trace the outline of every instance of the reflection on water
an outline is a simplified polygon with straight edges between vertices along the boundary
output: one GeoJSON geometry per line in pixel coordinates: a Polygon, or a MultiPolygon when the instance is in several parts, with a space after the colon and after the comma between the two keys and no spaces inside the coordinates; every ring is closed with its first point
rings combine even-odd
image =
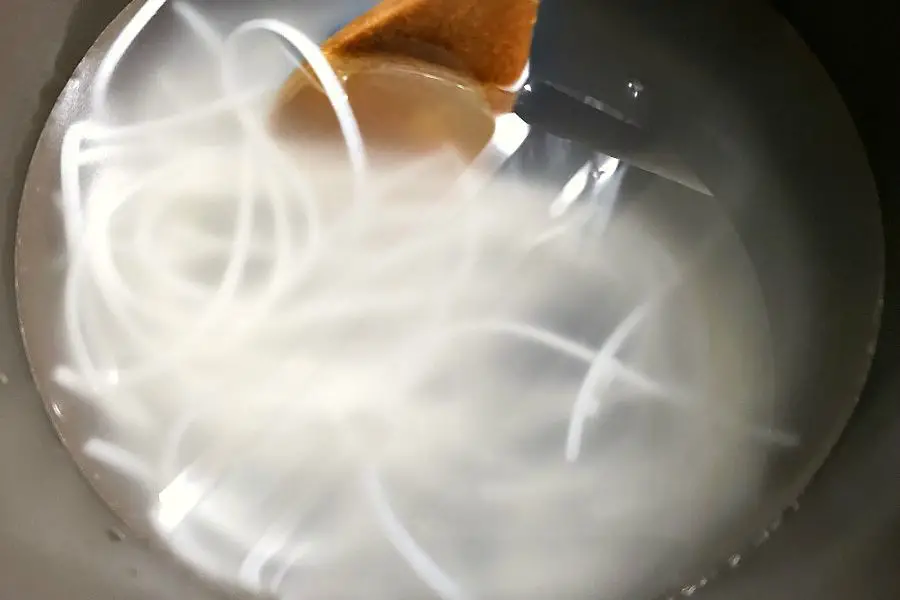
{"type": "MultiPolygon", "coordinates": [[[[767,320],[750,264],[715,198],[504,116],[487,153],[465,175],[456,154],[372,160],[363,195],[332,148],[277,149],[250,125],[262,96],[227,97],[195,73],[217,73],[212,57],[230,28],[184,6],[154,32],[174,45],[130,65],[130,85],[110,83],[111,99],[140,97],[153,113],[183,115],[148,126],[81,131],[70,195],[83,195],[85,205],[63,205],[69,253],[56,262],[52,237],[21,238],[20,262],[43,267],[19,273],[23,328],[35,371],[61,436],[103,497],[138,531],[152,534],[204,574],[235,585],[284,597],[459,598],[624,597],[637,591],[656,592],[692,568],[691,548],[713,539],[754,500],[768,453],[795,446],[797,439],[776,425],[767,320]],[[172,46],[200,41],[204,57],[174,62],[172,46]]],[[[263,35],[241,58],[260,80],[276,81],[291,65],[263,35]]],[[[49,202],[31,202],[22,215],[60,232],[60,212],[49,202]]],[[[326,21],[294,12],[290,22],[314,31],[326,21]]]]}

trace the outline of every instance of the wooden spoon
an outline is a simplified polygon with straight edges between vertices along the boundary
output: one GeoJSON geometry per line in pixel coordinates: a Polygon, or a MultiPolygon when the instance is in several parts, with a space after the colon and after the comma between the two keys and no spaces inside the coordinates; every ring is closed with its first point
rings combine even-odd
{"type": "MultiPolygon", "coordinates": [[[[323,44],[322,49],[335,68],[345,76],[348,92],[367,142],[400,138],[415,142],[408,149],[419,150],[449,139],[467,155],[483,148],[494,129],[489,113],[510,112],[515,92],[508,90],[519,81],[528,63],[533,29],[537,16],[538,0],[384,0],[370,11],[352,21],[323,44]],[[390,112],[404,115],[419,127],[415,135],[398,127],[390,112]],[[473,96],[479,96],[488,114],[481,114],[473,102],[473,96]],[[390,75],[380,86],[376,72],[390,75]]],[[[327,105],[317,106],[325,101],[307,70],[300,67],[288,80],[279,92],[273,117],[277,131],[334,131],[337,121],[327,115],[327,105]]]]}
{"type": "Polygon", "coordinates": [[[323,51],[333,56],[362,56],[375,54],[406,56],[439,65],[469,75],[483,85],[507,89],[518,80],[528,61],[533,30],[537,16],[538,0],[386,0],[370,11],[348,24],[323,45],[323,51]]]}

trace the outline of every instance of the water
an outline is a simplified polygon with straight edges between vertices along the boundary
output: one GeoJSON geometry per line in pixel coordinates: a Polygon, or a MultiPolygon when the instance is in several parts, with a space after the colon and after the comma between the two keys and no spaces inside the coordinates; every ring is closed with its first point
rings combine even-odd
{"type": "MultiPolygon", "coordinates": [[[[769,324],[755,272],[729,217],[713,197],[537,130],[523,146],[494,155],[508,158],[479,200],[486,224],[479,255],[456,302],[468,328],[426,347],[417,338],[434,317],[430,303],[391,320],[337,321],[303,336],[302,358],[314,357],[333,376],[321,380],[278,369],[264,356],[251,365],[238,351],[222,350],[237,362],[211,363],[220,389],[212,404],[181,395],[177,377],[165,377],[137,387],[136,402],[77,394],[56,367],[72,364],[68,342],[57,318],[68,258],[58,211],[51,202],[24,202],[22,221],[43,224],[53,234],[20,238],[18,275],[22,324],[34,370],[59,433],[98,491],[135,531],[155,538],[203,574],[224,583],[284,597],[367,597],[518,598],[536,596],[625,598],[658,593],[698,567],[693,549],[725,539],[761,491],[770,454],[790,451],[798,439],[778,421],[769,324]],[[610,355],[625,373],[595,374],[588,394],[581,389],[600,350],[643,307],[610,355]],[[285,390],[331,398],[331,404],[285,400],[285,390]],[[355,441],[348,446],[331,429],[335,418],[355,441]]],[[[202,104],[216,94],[204,77],[216,70],[191,21],[167,11],[155,19],[111,80],[109,112],[118,123],[202,104]]],[[[363,266],[419,235],[467,238],[451,206],[437,205],[430,229],[378,229],[357,251],[363,266]]],[[[389,286],[408,280],[425,289],[445,289],[447,271],[461,264],[459,254],[436,242],[439,252],[414,254],[382,281],[389,286]]],[[[155,230],[125,211],[118,231],[124,239],[146,238],[181,262],[197,247],[179,242],[164,222],[155,230]]],[[[177,224],[209,223],[215,241],[239,219],[225,189],[221,197],[189,218],[173,211],[177,224]]],[[[248,46],[248,55],[265,57],[248,86],[281,80],[293,64],[265,39],[248,46]]],[[[320,37],[341,11],[260,8],[320,37]]],[[[396,193],[417,198],[436,194],[449,171],[437,167],[396,193]]],[[[276,324],[273,333],[253,334],[247,343],[271,345],[272,334],[288,348],[299,343],[292,326],[276,324]]],[[[205,17],[223,33],[255,10],[231,7],[205,17]]],[[[237,188],[240,159],[227,156],[215,165],[219,186],[237,188]]],[[[135,289],[173,299],[134,264],[123,272],[135,289]]],[[[59,109],[42,143],[58,153],[60,131],[74,116],[59,109]]],[[[107,350],[114,367],[138,353],[121,339],[107,350]]],[[[190,272],[207,286],[225,267],[215,261],[190,272]]],[[[304,156],[316,176],[337,167],[327,158],[304,156]]],[[[256,231],[265,275],[268,230],[256,231]]],[[[231,144],[233,129],[214,125],[213,138],[231,144]]],[[[155,344],[171,342],[163,327],[149,332],[155,344]]],[[[202,354],[181,365],[210,370],[202,354]]],[[[201,133],[181,131],[181,142],[201,139],[201,133]]],[[[329,291],[323,302],[333,308],[340,295],[329,291]]],[[[172,159],[167,144],[152,160],[172,159]]],[[[364,289],[365,281],[351,278],[351,289],[364,289]]]]}

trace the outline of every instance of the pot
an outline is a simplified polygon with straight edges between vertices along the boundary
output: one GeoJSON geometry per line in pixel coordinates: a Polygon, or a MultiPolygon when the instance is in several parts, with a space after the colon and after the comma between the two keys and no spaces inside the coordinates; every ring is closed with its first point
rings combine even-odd
{"type": "MultiPolygon", "coordinates": [[[[895,43],[890,18],[863,17],[787,0],[774,9],[759,2],[696,2],[664,7],[648,2],[575,2],[543,4],[532,50],[530,79],[515,109],[532,131],[509,167],[529,172],[546,164],[547,148],[563,139],[569,152],[555,176],[565,179],[587,158],[601,151],[718,203],[729,217],[757,274],[772,333],[775,405],[785,408],[781,423],[800,433],[801,445],[766,461],[764,485],[752,507],[743,511],[658,589],[641,590],[637,599],[669,594],[735,600],[746,598],[895,598],[900,584],[892,566],[900,500],[895,470],[900,429],[900,405],[893,400],[894,347],[892,199],[898,192],[888,134],[898,123],[889,92],[878,84],[876,48],[895,43]]],[[[0,27],[0,75],[7,85],[0,112],[0,182],[6,191],[2,233],[3,262],[0,325],[0,491],[0,591],[10,598],[218,599],[236,594],[203,580],[158,547],[141,539],[100,500],[58,439],[37,392],[21,336],[13,259],[16,241],[48,234],[34,218],[19,218],[22,198],[32,202],[41,182],[28,172],[49,114],[78,109],[56,101],[73,71],[108,23],[107,45],[142,3],[86,0],[51,7],[43,0],[9,0],[0,27]]],[[[26,291],[18,307],[37,313],[26,291]]],[[[360,9],[348,1],[347,14],[360,9]]]]}

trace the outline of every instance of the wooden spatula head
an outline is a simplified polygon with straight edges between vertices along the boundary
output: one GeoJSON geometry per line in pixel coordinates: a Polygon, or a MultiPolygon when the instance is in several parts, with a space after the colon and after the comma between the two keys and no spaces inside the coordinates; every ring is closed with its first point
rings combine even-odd
{"type": "Polygon", "coordinates": [[[534,25],[537,17],[538,0],[386,0],[349,24],[323,44],[323,51],[332,56],[391,55],[409,57],[440,65],[467,74],[483,85],[508,87],[517,81],[528,61],[534,25]]]}
{"type": "MultiPolygon", "coordinates": [[[[538,0],[384,0],[370,11],[352,21],[323,44],[322,49],[332,66],[345,77],[345,86],[367,143],[395,142],[408,150],[433,148],[446,142],[468,157],[485,145],[494,127],[488,114],[509,112],[515,95],[505,90],[519,80],[528,62],[533,30],[537,15],[538,0]],[[415,76],[399,77],[396,70],[379,68],[379,64],[420,72],[428,80],[416,81],[415,76]],[[485,107],[485,115],[472,106],[471,90],[485,107]],[[442,91],[436,80],[447,81],[442,91]]],[[[300,67],[281,88],[273,116],[274,129],[289,135],[302,131],[320,138],[327,132],[336,131],[336,122],[309,69],[300,67]]]]}

